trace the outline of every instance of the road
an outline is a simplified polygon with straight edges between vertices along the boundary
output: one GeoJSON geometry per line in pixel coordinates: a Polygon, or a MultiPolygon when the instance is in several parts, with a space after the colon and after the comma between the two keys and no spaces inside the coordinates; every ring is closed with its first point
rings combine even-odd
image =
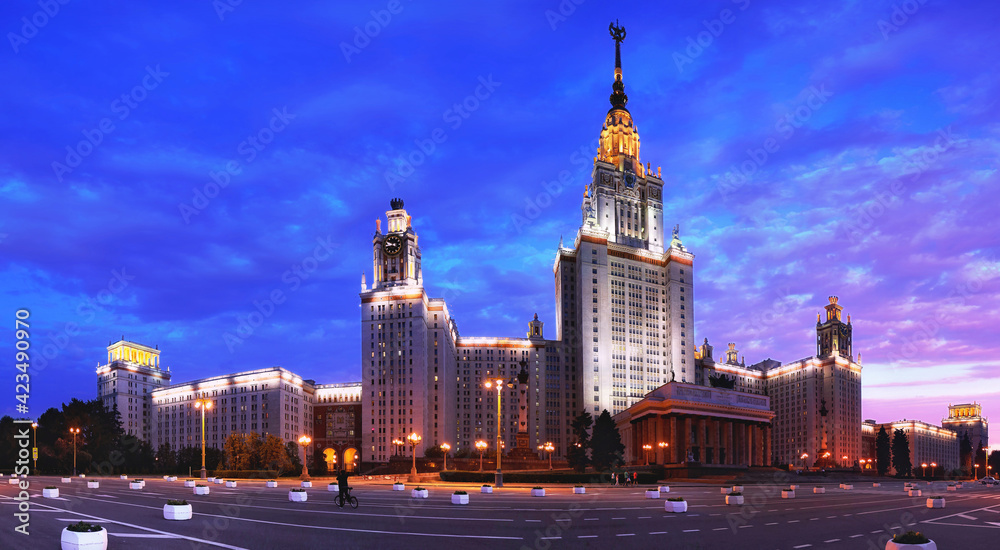
{"type": "Polygon", "coordinates": [[[316,480],[305,503],[288,502],[288,492],[298,481],[281,481],[278,488],[266,488],[263,481],[240,481],[235,489],[211,483],[209,496],[194,496],[182,483],[147,477],[144,490],[133,490],[120,478],[101,478],[99,489],[87,489],[83,479],[74,478],[68,485],[55,478],[30,478],[30,536],[14,533],[17,489],[4,478],[0,487],[0,548],[58,548],[62,526],[81,520],[103,524],[109,531],[109,549],[153,549],[426,548],[550,548],[622,548],[659,547],[698,549],[740,548],[793,550],[882,549],[888,534],[906,528],[925,532],[942,548],[993,548],[1000,533],[1000,490],[969,484],[955,492],[947,492],[942,482],[931,488],[922,482],[923,497],[908,497],[899,482],[887,482],[880,488],[855,484],[853,490],[840,490],[837,484],[825,484],[826,494],[813,494],[812,485],[800,487],[794,500],[782,499],[777,484],[744,486],[745,506],[726,506],[718,485],[674,484],[668,496],[683,496],[690,506],[687,514],[665,514],[663,500],[646,499],[642,488],[588,487],[585,495],[572,494],[571,486],[546,486],[546,497],[530,497],[528,486],[506,487],[484,495],[470,484],[430,484],[428,500],[410,499],[410,490],[393,492],[387,482],[354,481],[361,507],[341,509],[332,504],[336,493],[327,492],[327,481],[316,480]],[[187,522],[162,519],[162,505],[177,497],[192,503],[195,517],[187,522]],[[928,494],[945,495],[947,508],[930,510],[924,505],[928,494]],[[470,492],[469,506],[451,505],[451,493],[460,488],[470,492]],[[42,499],[41,489],[49,484],[60,488],[59,499],[42,499]]]}

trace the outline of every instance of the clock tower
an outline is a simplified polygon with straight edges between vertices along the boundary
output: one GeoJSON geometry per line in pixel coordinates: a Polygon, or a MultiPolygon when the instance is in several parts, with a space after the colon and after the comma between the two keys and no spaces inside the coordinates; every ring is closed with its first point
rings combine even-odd
{"type": "Polygon", "coordinates": [[[829,304],[825,306],[826,314],[826,322],[822,322],[817,314],[817,356],[825,356],[838,355],[853,361],[852,348],[852,327],[849,316],[846,324],[842,320],[842,306],[838,306],[838,296],[829,296],[829,304]]]}
{"type": "Polygon", "coordinates": [[[412,217],[405,211],[403,200],[395,197],[391,202],[391,209],[387,213],[388,228],[386,234],[382,234],[381,219],[376,220],[377,228],[372,242],[373,250],[373,290],[397,286],[422,286],[421,254],[416,233],[412,229],[412,217]]]}

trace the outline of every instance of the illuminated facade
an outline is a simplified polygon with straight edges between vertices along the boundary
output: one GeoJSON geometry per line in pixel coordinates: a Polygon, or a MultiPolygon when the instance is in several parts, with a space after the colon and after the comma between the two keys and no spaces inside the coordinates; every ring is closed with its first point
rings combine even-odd
{"type": "Polygon", "coordinates": [[[316,385],[313,406],[313,436],[312,447],[326,464],[327,471],[331,473],[343,468],[350,472],[356,471],[362,463],[361,429],[362,425],[361,383],[342,383],[316,385]]]}
{"type": "Polygon", "coordinates": [[[582,222],[571,247],[560,246],[554,261],[557,339],[567,345],[566,363],[580,376],[575,388],[585,409],[596,414],[605,409],[616,415],[656,388],[670,381],[694,382],[694,357],[687,354],[688,333],[694,331],[693,288],[693,255],[681,244],[676,226],[671,242],[664,242],[663,185],[659,168],[655,171],[641,162],[638,130],[628,109],[622,76],[620,45],[625,35],[623,28],[611,27],[617,50],[611,106],[602,127],[591,180],[584,193],[581,206],[582,222]]]}
{"type": "Polygon", "coordinates": [[[279,437],[285,442],[296,442],[301,435],[313,434],[312,412],[315,396],[315,386],[311,380],[303,380],[283,367],[268,368],[212,377],[171,386],[151,392],[150,401],[152,422],[149,441],[154,449],[167,442],[175,449],[188,446],[198,446],[201,442],[201,412],[193,406],[197,399],[208,399],[213,403],[205,415],[206,445],[221,449],[229,434],[248,433],[269,434],[279,437]]]}
{"type": "Polygon", "coordinates": [[[967,434],[974,450],[977,447],[989,447],[988,438],[988,419],[982,416],[982,409],[980,404],[974,402],[965,404],[949,405],[949,413],[948,418],[942,420],[942,426],[955,431],[960,441],[967,434]]]}
{"type": "MultiPolygon", "coordinates": [[[[907,436],[909,447],[911,464],[915,473],[921,474],[921,464],[937,464],[935,472],[939,475],[944,472],[959,468],[959,447],[957,434],[952,430],[936,426],[917,420],[902,420],[895,422],[877,424],[874,428],[876,435],[882,426],[889,435],[891,442],[897,429],[902,430],[907,436]]],[[[890,465],[889,473],[895,475],[895,468],[890,465]]]]}
{"type": "Polygon", "coordinates": [[[97,366],[98,396],[106,409],[111,410],[116,407],[119,412],[122,427],[126,433],[140,438],[146,441],[150,441],[151,419],[152,410],[149,400],[151,392],[169,385],[171,375],[168,368],[161,368],[158,348],[154,348],[122,339],[109,345],[107,349],[107,364],[97,366]]]}

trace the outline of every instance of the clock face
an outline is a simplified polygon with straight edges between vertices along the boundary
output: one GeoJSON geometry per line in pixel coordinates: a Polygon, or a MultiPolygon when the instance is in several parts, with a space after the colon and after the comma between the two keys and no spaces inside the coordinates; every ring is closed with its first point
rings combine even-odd
{"type": "Polygon", "coordinates": [[[402,248],[402,239],[397,235],[388,235],[383,244],[383,249],[386,254],[390,256],[394,256],[400,252],[402,248]]]}
{"type": "Polygon", "coordinates": [[[630,171],[625,172],[624,180],[626,184],[631,189],[635,184],[636,178],[635,174],[630,171]]]}

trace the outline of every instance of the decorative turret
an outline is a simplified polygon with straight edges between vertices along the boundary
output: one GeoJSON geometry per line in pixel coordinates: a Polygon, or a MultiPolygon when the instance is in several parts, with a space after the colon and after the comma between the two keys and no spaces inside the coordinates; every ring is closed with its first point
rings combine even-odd
{"type": "Polygon", "coordinates": [[[842,313],[843,307],[838,305],[838,296],[829,296],[829,304],[825,306],[826,314],[826,320],[822,322],[817,321],[817,356],[838,355],[852,360],[852,328],[849,315],[847,324],[842,321],[842,313]]]}
{"type": "Polygon", "coordinates": [[[626,35],[625,29],[615,23],[609,25],[609,31],[616,44],[616,61],[614,75],[613,92],[610,97],[611,106],[600,134],[600,142],[597,159],[615,165],[621,171],[630,171],[642,178],[646,176],[644,168],[639,159],[639,138],[638,131],[626,106],[628,99],[625,93],[622,76],[620,46],[626,35]]]}

